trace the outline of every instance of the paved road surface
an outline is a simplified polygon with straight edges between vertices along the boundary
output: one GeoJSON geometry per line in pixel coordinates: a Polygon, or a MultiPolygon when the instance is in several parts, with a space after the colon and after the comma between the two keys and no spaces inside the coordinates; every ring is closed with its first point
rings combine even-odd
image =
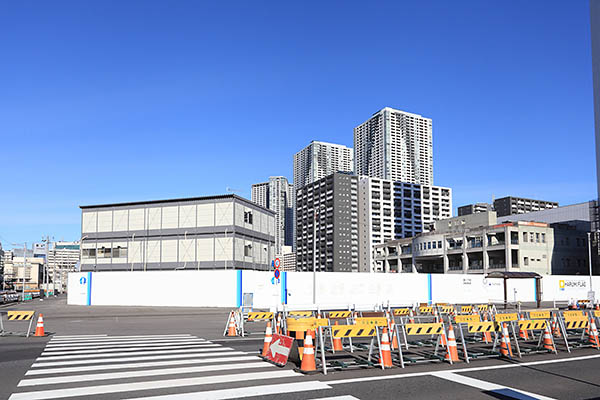
{"type": "Polygon", "coordinates": [[[492,359],[475,361],[469,364],[426,364],[382,371],[377,369],[345,371],[304,376],[295,372],[292,367],[278,368],[259,359],[256,354],[262,343],[261,331],[265,326],[256,325],[257,334],[246,338],[223,338],[222,334],[227,314],[225,310],[213,309],[110,307],[90,307],[67,306],[61,298],[42,302],[35,301],[18,307],[22,309],[34,308],[44,314],[46,330],[55,333],[45,338],[2,337],[0,342],[0,397],[13,400],[24,399],[78,398],[93,399],[153,398],[160,399],[216,399],[250,398],[281,399],[429,399],[433,398],[456,399],[532,398],[581,399],[600,398],[600,351],[583,348],[570,354],[562,351],[558,356],[538,355],[525,358],[519,363],[492,359]]]}

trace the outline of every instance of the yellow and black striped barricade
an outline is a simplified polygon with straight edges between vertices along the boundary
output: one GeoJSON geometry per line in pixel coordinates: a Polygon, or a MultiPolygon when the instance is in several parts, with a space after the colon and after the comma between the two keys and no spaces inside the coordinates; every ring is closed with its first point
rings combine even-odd
{"type": "MultiPolygon", "coordinates": [[[[481,342],[471,344],[470,348],[464,347],[465,357],[466,360],[499,357],[500,353],[497,349],[498,340],[501,334],[502,328],[502,323],[491,321],[474,321],[466,323],[466,332],[470,335],[482,335],[486,333],[493,334],[493,337],[490,344],[481,342]],[[491,349],[488,347],[491,343],[491,349]]],[[[459,330],[462,337],[464,324],[459,324],[459,330]]],[[[516,335],[514,329],[512,329],[513,338],[516,342],[516,335]]],[[[520,350],[517,343],[516,347],[520,354],[520,350]]]]}
{"type": "Polygon", "coordinates": [[[427,362],[436,362],[443,361],[443,357],[438,354],[440,343],[441,332],[445,332],[444,322],[428,322],[426,323],[408,323],[396,324],[396,330],[395,335],[397,335],[399,344],[397,351],[399,360],[401,367],[405,368],[405,362],[407,361],[413,364],[427,362]],[[417,340],[409,342],[408,336],[423,336],[436,337],[435,345],[432,352],[428,345],[423,345],[421,341],[417,340]]]}
{"type": "Polygon", "coordinates": [[[455,314],[455,311],[454,306],[450,305],[437,305],[437,310],[440,315],[440,316],[447,315],[451,315],[455,314]]]}
{"type": "Polygon", "coordinates": [[[32,326],[36,312],[34,311],[2,311],[0,314],[0,336],[15,335],[24,335],[27,337],[29,337],[32,330],[32,326]],[[20,321],[29,321],[27,330],[26,332],[10,331],[5,331],[4,324],[2,320],[5,315],[7,322],[11,325],[23,325],[18,323],[20,321]]]}
{"type": "Polygon", "coordinates": [[[559,320],[562,325],[563,335],[565,339],[565,343],[568,351],[572,348],[588,347],[590,344],[588,338],[586,338],[590,324],[590,317],[582,311],[564,311],[562,316],[559,320]]]}
{"type": "Polygon", "coordinates": [[[346,369],[354,367],[372,367],[376,365],[371,361],[376,339],[379,348],[381,348],[379,336],[381,329],[376,323],[370,324],[363,323],[359,324],[335,325],[318,326],[318,334],[320,341],[320,354],[323,374],[327,374],[328,364],[330,369],[346,369]],[[352,345],[350,345],[350,353],[335,353],[326,357],[327,351],[324,338],[327,334],[331,340],[331,347],[333,350],[333,342],[334,338],[343,340],[345,339],[352,343],[352,339],[370,339],[369,351],[367,359],[363,357],[353,354],[354,350],[352,345]],[[326,358],[329,357],[329,365],[326,358]]]}
{"type": "Polygon", "coordinates": [[[298,310],[296,311],[288,311],[286,317],[305,318],[309,318],[314,316],[314,312],[312,311],[304,311],[298,310]]]}
{"type": "Polygon", "coordinates": [[[479,314],[465,314],[463,315],[455,315],[453,319],[457,327],[460,331],[461,336],[466,343],[478,343],[483,340],[483,336],[479,333],[467,334],[464,332],[468,332],[466,328],[468,323],[477,323],[481,321],[479,314]]]}
{"type": "Polygon", "coordinates": [[[490,324],[486,323],[482,323],[479,314],[466,314],[464,315],[456,315],[454,318],[454,322],[456,326],[455,332],[457,332],[457,342],[459,337],[462,345],[462,349],[458,348],[460,357],[461,353],[465,361],[469,363],[471,358],[476,358],[497,357],[498,355],[483,348],[480,348],[480,346],[492,344],[490,343],[484,343],[484,333],[493,332],[490,328],[490,324]],[[467,347],[467,343],[475,347],[470,352],[467,347]]]}
{"type": "MultiPolygon", "coordinates": [[[[520,346],[523,354],[547,353],[549,350],[544,347],[544,333],[547,328],[550,333],[552,332],[550,311],[529,312],[531,319],[524,320],[520,320],[516,322],[519,332],[524,331],[532,333],[531,338],[529,339],[520,338],[522,342],[520,346]],[[531,342],[535,343],[535,332],[539,333],[539,337],[536,344],[534,346],[531,342]],[[538,318],[532,318],[531,315],[532,315],[538,318]]],[[[556,344],[553,335],[550,334],[553,350],[552,352],[557,353],[556,344]]]]}
{"type": "Polygon", "coordinates": [[[472,314],[474,309],[475,308],[471,305],[462,305],[464,306],[460,306],[459,311],[460,314],[472,314]]]}

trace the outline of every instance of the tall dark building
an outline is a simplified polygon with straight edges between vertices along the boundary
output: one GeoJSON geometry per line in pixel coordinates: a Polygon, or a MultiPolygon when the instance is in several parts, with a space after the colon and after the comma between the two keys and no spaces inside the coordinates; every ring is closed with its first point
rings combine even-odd
{"type": "Polygon", "coordinates": [[[497,216],[500,217],[509,215],[526,213],[535,211],[539,211],[558,207],[560,205],[556,202],[553,202],[541,200],[537,200],[517,197],[507,196],[507,197],[496,199],[493,203],[494,210],[497,212],[497,216]]]}

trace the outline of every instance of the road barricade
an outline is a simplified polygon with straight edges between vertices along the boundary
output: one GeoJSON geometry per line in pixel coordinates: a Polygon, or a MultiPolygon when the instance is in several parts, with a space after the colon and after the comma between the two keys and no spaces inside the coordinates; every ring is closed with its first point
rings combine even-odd
{"type": "Polygon", "coordinates": [[[36,312],[34,311],[2,311],[0,314],[0,336],[24,336],[29,337],[31,333],[32,329],[32,325],[35,318],[36,312]],[[14,325],[17,329],[21,328],[20,331],[5,330],[5,322],[2,321],[6,317],[6,324],[10,326],[14,325]],[[29,321],[26,331],[21,330],[24,328],[24,324],[20,324],[19,321],[29,321]]]}
{"type": "Polygon", "coordinates": [[[532,319],[524,319],[516,321],[519,332],[527,332],[529,336],[523,337],[519,335],[521,342],[519,346],[522,355],[552,352],[556,354],[557,353],[556,346],[552,333],[551,322],[552,321],[549,310],[545,312],[529,312],[530,316],[532,314],[538,318],[532,319]],[[540,333],[536,343],[535,334],[540,333]],[[545,316],[545,318],[540,318],[541,316],[545,316]]]}
{"type": "Polygon", "coordinates": [[[440,355],[440,350],[442,347],[441,341],[442,335],[445,335],[445,328],[443,322],[430,322],[428,323],[406,323],[396,324],[396,334],[399,339],[399,345],[396,352],[398,359],[393,361],[397,363],[404,368],[407,362],[413,364],[429,362],[440,362],[444,361],[444,355],[440,355]],[[428,340],[420,340],[416,338],[412,342],[407,339],[412,336],[426,336],[435,338],[431,344],[428,340]]]}
{"type": "Polygon", "coordinates": [[[595,347],[594,343],[590,342],[589,335],[590,323],[592,320],[592,316],[587,314],[583,311],[577,310],[571,310],[562,312],[562,318],[558,318],[564,338],[566,348],[569,353],[572,348],[595,347]]]}

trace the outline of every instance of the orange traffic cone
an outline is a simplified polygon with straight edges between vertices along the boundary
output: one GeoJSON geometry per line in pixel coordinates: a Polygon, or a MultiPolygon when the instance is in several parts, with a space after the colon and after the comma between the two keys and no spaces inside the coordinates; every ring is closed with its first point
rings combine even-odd
{"type": "MultiPolygon", "coordinates": [[[[527,330],[520,327],[519,332],[519,337],[524,340],[528,340],[529,338],[529,336],[527,330]]],[[[519,314],[519,320],[521,321],[525,320],[524,319],[522,314],[519,314]]]]}
{"type": "Polygon", "coordinates": [[[281,318],[280,314],[278,314],[276,319],[276,323],[275,330],[277,334],[281,334],[281,318]]]}
{"type": "MultiPolygon", "coordinates": [[[[447,346],[448,344],[445,331],[446,330],[442,329],[442,333],[441,333],[439,341],[441,346],[447,346]]],[[[450,325],[452,324],[450,323],[449,323],[450,325]]]]}
{"type": "Polygon", "coordinates": [[[445,358],[446,361],[450,361],[451,363],[459,361],[458,354],[457,344],[452,324],[449,324],[448,336],[447,341],[447,352],[445,358]]]}
{"type": "MultiPolygon", "coordinates": [[[[333,350],[336,351],[342,351],[343,349],[342,339],[339,337],[333,337],[333,350]]],[[[338,321],[335,321],[335,326],[339,326],[338,321]]]]}
{"type": "Polygon", "coordinates": [[[36,328],[34,336],[39,337],[41,337],[45,336],[44,325],[43,318],[43,314],[40,313],[38,319],[36,328]]]}
{"type": "Polygon", "coordinates": [[[555,316],[554,314],[552,323],[553,335],[559,338],[562,336],[561,333],[556,314],[555,316]]]}
{"type": "Polygon", "coordinates": [[[510,340],[507,327],[505,323],[503,323],[502,326],[502,332],[500,352],[503,356],[507,357],[511,357],[513,356],[511,343],[510,340]]]}
{"type": "Polygon", "coordinates": [[[547,323],[544,330],[543,341],[543,347],[551,352],[556,353],[556,350],[547,323]]]}
{"type": "Polygon", "coordinates": [[[266,327],[264,340],[263,347],[262,356],[266,356],[268,355],[268,351],[272,340],[272,332],[271,323],[269,320],[266,327]]]}
{"type": "Polygon", "coordinates": [[[593,318],[590,318],[590,328],[589,339],[592,345],[598,349],[600,349],[600,344],[598,331],[595,323],[593,318]]]}
{"type": "Polygon", "coordinates": [[[390,333],[392,337],[392,341],[391,346],[392,350],[396,349],[399,347],[398,338],[396,334],[395,323],[393,316],[391,319],[390,328],[390,333]]]}
{"type": "MultiPolygon", "coordinates": [[[[483,335],[484,340],[486,344],[492,343],[491,342],[491,333],[489,332],[484,332],[483,335]]],[[[488,320],[487,313],[484,313],[484,322],[487,322],[488,320]]]]}
{"type": "Polygon", "coordinates": [[[304,372],[316,371],[315,350],[312,337],[314,334],[312,330],[308,330],[306,333],[306,337],[304,341],[303,355],[300,370],[304,372]]]}
{"type": "Polygon", "coordinates": [[[388,332],[386,327],[384,327],[381,338],[381,346],[380,350],[381,360],[380,359],[381,365],[385,368],[390,368],[393,366],[391,353],[390,342],[388,332]]]}
{"type": "Polygon", "coordinates": [[[234,320],[235,318],[233,310],[230,314],[229,321],[227,336],[237,336],[237,335],[236,325],[234,320]]]}
{"type": "Polygon", "coordinates": [[[409,323],[415,323],[414,315],[413,312],[412,307],[409,312],[409,323]]]}

